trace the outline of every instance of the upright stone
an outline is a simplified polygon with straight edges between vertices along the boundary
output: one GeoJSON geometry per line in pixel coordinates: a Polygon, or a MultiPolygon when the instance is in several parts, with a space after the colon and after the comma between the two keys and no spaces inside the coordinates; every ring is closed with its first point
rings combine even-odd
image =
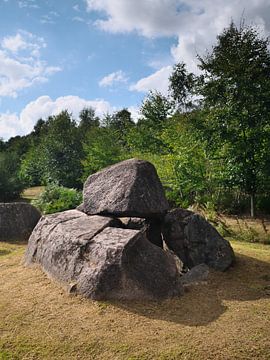
{"type": "Polygon", "coordinates": [[[168,210],[169,206],[165,196],[163,188],[156,171],[155,167],[150,163],[146,161],[135,159],[130,159],[125,161],[118,163],[90,176],[84,184],[83,197],[83,210],[87,215],[100,214],[107,214],[122,217],[134,217],[147,218],[158,217],[164,214],[168,210]]]}
{"type": "Polygon", "coordinates": [[[40,212],[33,206],[27,203],[19,202],[15,202],[13,203],[0,203],[0,241],[19,240],[24,241],[28,239],[33,229],[39,220],[41,216],[40,212]]]}
{"type": "Polygon", "coordinates": [[[176,254],[188,268],[192,268],[203,263],[217,270],[224,271],[234,262],[234,252],[228,241],[223,238],[211,224],[199,215],[187,210],[179,209],[174,209],[165,216],[163,227],[163,232],[164,240],[169,248],[175,252],[176,254]]]}

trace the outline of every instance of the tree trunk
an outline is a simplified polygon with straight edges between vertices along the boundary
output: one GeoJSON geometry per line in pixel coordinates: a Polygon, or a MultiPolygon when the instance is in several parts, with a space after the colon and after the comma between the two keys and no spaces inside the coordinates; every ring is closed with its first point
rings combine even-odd
{"type": "Polygon", "coordinates": [[[250,214],[253,219],[255,215],[255,195],[254,193],[250,195],[250,214]]]}

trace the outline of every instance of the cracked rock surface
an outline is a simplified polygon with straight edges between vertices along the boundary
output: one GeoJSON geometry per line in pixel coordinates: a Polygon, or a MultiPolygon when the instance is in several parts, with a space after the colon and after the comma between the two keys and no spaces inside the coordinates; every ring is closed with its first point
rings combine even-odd
{"type": "Polygon", "coordinates": [[[163,226],[163,234],[164,240],[169,248],[174,251],[184,264],[190,269],[203,263],[216,270],[224,271],[230,267],[234,260],[234,252],[229,242],[223,238],[209,222],[199,215],[187,210],[181,209],[173,209],[165,216],[163,226]]]}
{"type": "Polygon", "coordinates": [[[29,240],[28,248],[25,257],[26,265],[36,263],[41,265],[45,272],[68,287],[74,292],[96,300],[117,299],[163,299],[182,294],[183,288],[174,258],[168,253],[148,241],[144,231],[120,228],[119,220],[108,217],[94,215],[90,216],[76,210],[70,210],[64,212],[42,217],[32,234],[29,240]]]}

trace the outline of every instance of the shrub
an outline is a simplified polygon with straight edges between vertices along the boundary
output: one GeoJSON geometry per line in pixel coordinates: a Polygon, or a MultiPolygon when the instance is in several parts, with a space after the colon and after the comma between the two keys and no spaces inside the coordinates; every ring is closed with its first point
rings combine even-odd
{"type": "Polygon", "coordinates": [[[19,176],[19,172],[20,162],[17,155],[13,153],[6,152],[6,153],[2,152],[0,155],[0,201],[4,202],[13,200],[18,198],[20,194],[24,188],[24,184],[22,180],[21,180],[19,176]]]}
{"type": "Polygon", "coordinates": [[[49,184],[45,189],[39,196],[37,200],[32,200],[32,204],[38,208],[42,213],[47,214],[58,212],[75,208],[77,206],[82,202],[82,193],[76,189],[63,187],[56,184],[49,184]]]}

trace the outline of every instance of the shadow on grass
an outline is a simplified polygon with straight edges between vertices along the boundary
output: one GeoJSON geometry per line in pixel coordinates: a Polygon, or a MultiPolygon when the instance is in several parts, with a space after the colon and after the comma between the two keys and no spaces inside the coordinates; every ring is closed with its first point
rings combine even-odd
{"type": "Polygon", "coordinates": [[[236,254],[236,264],[225,273],[219,273],[211,270],[207,284],[198,285],[188,289],[182,297],[162,302],[136,302],[124,301],[111,303],[112,305],[120,308],[146,317],[152,319],[162,320],[192,326],[199,326],[206,325],[214,321],[224,314],[228,308],[223,301],[256,301],[263,298],[270,298],[269,288],[270,282],[270,263],[264,262],[257,259],[238,254],[236,254]]]}

